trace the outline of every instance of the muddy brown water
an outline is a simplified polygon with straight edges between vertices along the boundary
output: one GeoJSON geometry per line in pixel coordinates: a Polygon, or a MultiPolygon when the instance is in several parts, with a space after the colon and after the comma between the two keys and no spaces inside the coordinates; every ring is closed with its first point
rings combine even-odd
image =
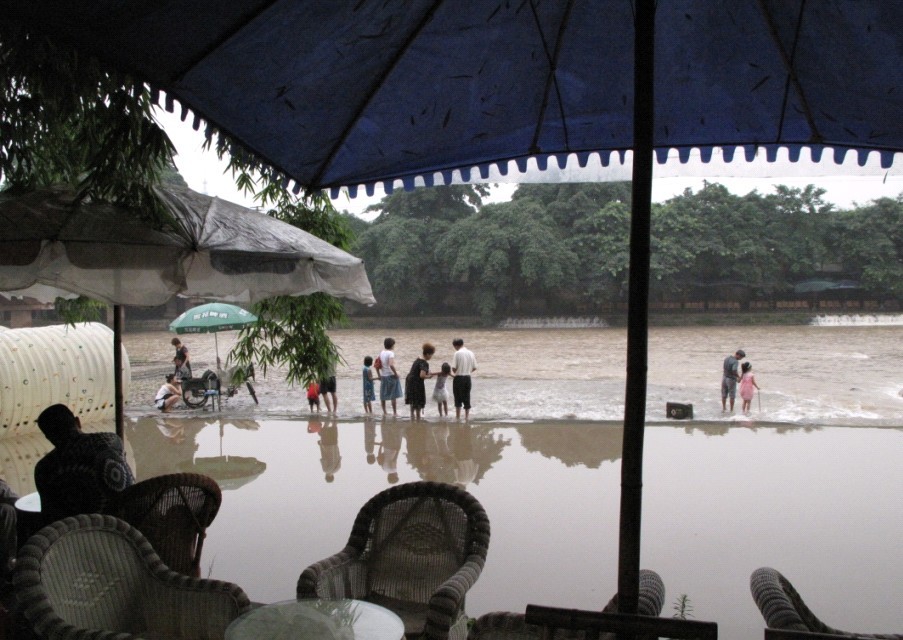
{"type": "MultiPolygon", "coordinates": [[[[293,597],[296,580],[305,566],[342,549],[359,506],[389,484],[389,473],[396,470],[400,482],[428,479],[459,483],[481,500],[491,519],[492,535],[486,568],[467,598],[471,617],[493,610],[523,611],[528,603],[584,608],[600,608],[617,589],[618,522],[626,334],[622,329],[471,330],[461,334],[478,358],[471,423],[441,420],[428,404],[425,422],[412,424],[401,407],[399,418],[364,415],[360,398],[360,368],[364,355],[376,355],[386,334],[396,338],[399,367],[405,372],[425,340],[438,346],[433,366],[451,358],[453,331],[334,331],[346,362],[338,370],[340,408],[335,418],[309,412],[302,389],[285,384],[277,370],[257,375],[258,406],[243,388],[220,409],[180,410],[164,417],[150,405],[171,358],[170,333],[125,334],[132,371],[126,437],[139,479],[180,470],[201,470],[218,477],[225,490],[222,508],[208,533],[202,561],[205,575],[239,583],[254,601],[270,602],[293,597]]],[[[660,572],[668,591],[663,616],[672,616],[675,599],[686,593],[696,619],[717,621],[723,638],[760,638],[764,624],[749,594],[749,575],[758,566],[774,566],[791,580],[813,610],[832,626],[866,632],[903,630],[903,616],[893,604],[903,598],[903,555],[898,550],[903,521],[903,412],[900,326],[840,326],[836,327],[672,328],[651,330],[644,477],[642,566],[660,572]],[[740,346],[745,349],[764,391],[750,416],[721,413],[719,394],[721,359],[740,346]],[[694,404],[694,420],[673,422],[663,415],[665,401],[694,404]]],[[[212,336],[187,336],[196,374],[215,361],[212,336]]],[[[235,336],[221,333],[218,342],[223,357],[235,336]]],[[[40,454],[18,452],[21,466],[40,454]]]]}

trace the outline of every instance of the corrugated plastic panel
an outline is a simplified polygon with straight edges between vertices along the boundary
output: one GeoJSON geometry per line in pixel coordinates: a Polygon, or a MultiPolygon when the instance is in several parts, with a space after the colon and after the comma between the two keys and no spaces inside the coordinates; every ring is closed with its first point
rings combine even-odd
{"type": "MultiPolygon", "coordinates": [[[[114,392],[113,331],[101,323],[83,323],[75,326],[57,325],[48,327],[15,329],[0,332],[0,438],[30,433],[39,432],[35,420],[43,409],[53,404],[60,403],[67,405],[83,423],[115,419],[114,392]]],[[[130,367],[127,354],[123,347],[123,394],[127,398],[130,385],[130,367]]]]}

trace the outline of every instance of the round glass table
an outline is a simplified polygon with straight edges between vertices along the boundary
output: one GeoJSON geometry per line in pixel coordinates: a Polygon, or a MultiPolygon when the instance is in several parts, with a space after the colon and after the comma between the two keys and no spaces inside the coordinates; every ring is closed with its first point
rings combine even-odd
{"type": "Polygon", "coordinates": [[[14,505],[16,513],[17,546],[20,547],[26,543],[30,536],[37,532],[41,527],[48,523],[44,522],[44,518],[41,512],[41,504],[39,492],[32,492],[17,499],[14,505]]]}
{"type": "Polygon", "coordinates": [[[36,491],[25,495],[17,499],[14,505],[17,510],[30,513],[39,513],[41,510],[41,505],[40,494],[36,491]]]}
{"type": "Polygon", "coordinates": [[[291,600],[265,605],[245,613],[230,624],[225,633],[225,640],[293,639],[300,640],[402,640],[404,636],[404,625],[401,619],[392,611],[368,602],[348,599],[332,600],[308,599],[304,600],[291,600]]]}

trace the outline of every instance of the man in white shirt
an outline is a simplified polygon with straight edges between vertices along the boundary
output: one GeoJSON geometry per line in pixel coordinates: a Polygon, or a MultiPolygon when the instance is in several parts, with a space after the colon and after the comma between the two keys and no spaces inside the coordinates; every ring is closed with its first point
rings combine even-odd
{"type": "Polygon", "coordinates": [[[471,407],[471,390],[472,386],[471,375],[476,369],[476,362],[474,354],[468,349],[464,347],[464,341],[460,338],[455,338],[452,343],[455,350],[452,365],[452,371],[455,375],[452,386],[456,413],[456,418],[460,419],[462,405],[465,413],[465,420],[469,420],[469,411],[471,407]]]}
{"type": "Polygon", "coordinates": [[[389,337],[384,339],[384,350],[380,353],[379,358],[381,362],[380,373],[380,397],[383,415],[386,415],[386,402],[391,401],[393,415],[397,415],[397,399],[403,395],[403,391],[400,383],[399,376],[395,367],[395,355],[393,349],[395,344],[395,340],[389,337]]]}

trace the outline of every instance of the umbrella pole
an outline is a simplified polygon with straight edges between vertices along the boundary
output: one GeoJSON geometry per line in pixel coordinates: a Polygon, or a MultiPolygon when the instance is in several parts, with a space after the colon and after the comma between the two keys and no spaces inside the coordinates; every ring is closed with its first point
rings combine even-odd
{"type": "Polygon", "coordinates": [[[214,332],[215,341],[216,361],[216,368],[218,371],[221,367],[220,366],[220,360],[218,352],[218,337],[216,332],[214,332]]]}
{"type": "Polygon", "coordinates": [[[113,322],[114,338],[113,342],[114,352],[114,394],[116,433],[121,439],[124,437],[124,404],[123,381],[122,342],[123,320],[123,307],[120,305],[113,305],[113,322]]]}
{"type": "Polygon", "coordinates": [[[654,48],[655,0],[637,0],[635,14],[634,81],[634,127],[629,282],[626,386],[623,446],[622,453],[618,583],[619,613],[636,614],[638,609],[642,497],[642,467],[647,379],[648,345],[648,303],[650,272],[651,199],[653,164],[654,104],[654,48]]]}

